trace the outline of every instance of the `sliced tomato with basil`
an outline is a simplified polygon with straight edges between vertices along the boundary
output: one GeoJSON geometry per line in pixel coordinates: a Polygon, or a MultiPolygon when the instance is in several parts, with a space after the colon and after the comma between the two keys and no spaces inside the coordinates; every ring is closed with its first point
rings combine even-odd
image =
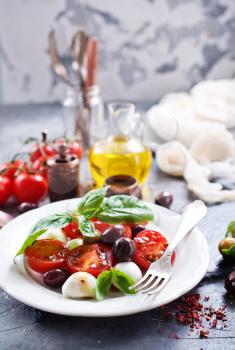
{"type": "Polygon", "coordinates": [[[70,223],[64,227],[63,226],[63,230],[67,237],[73,239],[79,238],[83,238],[83,237],[78,227],[78,224],[76,222],[72,222],[70,223]]]}
{"type": "Polygon", "coordinates": [[[87,245],[83,245],[73,249],[69,251],[68,257],[66,259],[67,266],[70,272],[73,273],[81,271],[89,273],[96,277],[102,272],[106,270],[109,270],[112,265],[113,260],[112,256],[112,252],[110,247],[104,244],[89,244],[87,245]]]}
{"type": "Polygon", "coordinates": [[[168,245],[167,239],[160,233],[156,231],[150,230],[144,230],[136,235],[134,239],[136,250],[133,260],[141,267],[144,269],[147,269],[151,263],[157,260],[162,256],[168,245]]]}
{"type": "Polygon", "coordinates": [[[68,249],[64,243],[58,240],[42,239],[43,240],[38,240],[31,246],[27,248],[25,252],[25,256],[26,262],[30,268],[39,273],[44,273],[52,269],[55,269],[63,267],[65,263],[65,259],[68,253],[68,249]]]}
{"type": "MultiPolygon", "coordinates": [[[[93,218],[91,219],[95,226],[95,229],[99,231],[101,234],[101,235],[109,228],[113,226],[114,225],[110,224],[97,220],[99,219],[93,218]]],[[[132,239],[132,232],[130,226],[131,225],[122,224],[118,224],[118,226],[122,225],[124,228],[123,238],[124,237],[126,237],[132,239]]]]}

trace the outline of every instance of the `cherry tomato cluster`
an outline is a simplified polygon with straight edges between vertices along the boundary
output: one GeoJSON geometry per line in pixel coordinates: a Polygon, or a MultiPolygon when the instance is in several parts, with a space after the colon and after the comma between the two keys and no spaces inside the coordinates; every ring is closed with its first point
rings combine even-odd
{"type": "Polygon", "coordinates": [[[33,144],[30,149],[26,160],[18,159],[13,160],[0,165],[0,205],[5,204],[12,195],[13,195],[19,203],[24,202],[36,204],[46,196],[48,187],[47,178],[47,163],[48,159],[54,156],[58,153],[58,146],[62,143],[67,144],[69,153],[76,156],[80,159],[82,158],[83,152],[82,148],[77,141],[69,141],[65,139],[58,139],[50,142],[44,137],[42,141],[33,144]]]}

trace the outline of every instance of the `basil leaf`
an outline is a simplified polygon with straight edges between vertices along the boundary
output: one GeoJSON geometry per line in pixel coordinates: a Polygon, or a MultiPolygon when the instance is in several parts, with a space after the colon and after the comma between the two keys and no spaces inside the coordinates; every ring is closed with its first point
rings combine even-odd
{"type": "Polygon", "coordinates": [[[115,283],[115,284],[119,290],[126,294],[136,294],[136,290],[129,289],[129,287],[133,285],[135,283],[134,280],[131,279],[130,276],[125,273],[115,269],[111,268],[113,279],[115,283]]]}
{"type": "Polygon", "coordinates": [[[96,237],[97,235],[96,233],[94,224],[90,221],[87,220],[85,216],[81,215],[80,214],[78,221],[79,230],[80,230],[83,236],[90,237],[96,237]]]}
{"type": "Polygon", "coordinates": [[[104,209],[115,208],[149,208],[143,201],[134,196],[124,195],[116,195],[114,196],[108,197],[104,199],[104,203],[103,207],[104,209]]]}
{"type": "Polygon", "coordinates": [[[230,222],[227,228],[227,231],[225,236],[228,237],[235,237],[235,221],[231,221],[233,222],[230,222]]]}
{"type": "Polygon", "coordinates": [[[111,286],[112,280],[112,272],[110,271],[104,271],[98,276],[96,286],[96,298],[98,301],[102,300],[107,296],[111,286]]]}
{"type": "Polygon", "coordinates": [[[152,212],[147,210],[148,209],[132,208],[113,208],[115,209],[111,209],[104,211],[102,211],[97,214],[96,215],[97,219],[107,223],[133,223],[147,221],[151,221],[153,220],[153,216],[152,212]]]}
{"type": "Polygon", "coordinates": [[[226,249],[222,249],[223,256],[226,257],[233,259],[235,259],[235,244],[233,244],[233,245],[226,249]]]}
{"type": "Polygon", "coordinates": [[[44,229],[40,230],[36,232],[35,232],[29,236],[28,236],[19,250],[16,255],[17,256],[18,256],[24,253],[26,249],[27,248],[31,246],[35,241],[38,237],[47,231],[47,229],[44,229]]]}
{"type": "Polygon", "coordinates": [[[131,222],[152,221],[154,217],[152,210],[149,206],[142,201],[137,198],[132,196],[122,195],[117,195],[105,199],[101,210],[95,215],[99,220],[110,223],[131,222]]]}
{"type": "Polygon", "coordinates": [[[99,210],[102,204],[107,191],[107,187],[103,187],[103,188],[97,190],[93,190],[89,192],[83,197],[82,198],[78,206],[78,213],[84,216],[88,219],[89,219],[94,216],[97,211],[99,210]]]}
{"type": "Polygon", "coordinates": [[[72,217],[67,213],[62,213],[64,214],[53,214],[44,218],[43,218],[35,225],[31,231],[31,233],[32,233],[45,228],[61,228],[65,226],[72,221],[72,217]]]}

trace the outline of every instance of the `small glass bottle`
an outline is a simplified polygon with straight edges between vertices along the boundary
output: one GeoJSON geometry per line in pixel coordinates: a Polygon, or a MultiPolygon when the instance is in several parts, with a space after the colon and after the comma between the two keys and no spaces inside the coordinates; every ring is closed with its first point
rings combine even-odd
{"type": "Polygon", "coordinates": [[[75,136],[76,130],[76,120],[79,107],[81,103],[81,99],[80,94],[81,96],[80,90],[79,92],[77,88],[66,85],[65,96],[65,97],[62,103],[63,109],[63,114],[65,133],[68,138],[71,138],[75,136]]]}
{"type": "Polygon", "coordinates": [[[144,182],[148,175],[150,170],[152,158],[150,150],[138,139],[133,136],[135,129],[139,127],[140,119],[135,110],[135,105],[130,103],[117,103],[109,103],[108,107],[110,115],[110,123],[111,129],[110,136],[107,138],[97,142],[90,148],[89,155],[89,163],[91,172],[97,186],[98,187],[102,186],[108,177],[116,175],[128,175],[133,177],[141,184],[144,182]]]}
{"type": "Polygon", "coordinates": [[[78,112],[77,117],[76,134],[80,135],[81,143],[85,151],[88,151],[91,145],[99,139],[104,138],[107,129],[105,125],[104,112],[103,103],[100,96],[100,89],[97,85],[93,85],[85,88],[82,92],[82,102],[80,106],[78,112]]]}

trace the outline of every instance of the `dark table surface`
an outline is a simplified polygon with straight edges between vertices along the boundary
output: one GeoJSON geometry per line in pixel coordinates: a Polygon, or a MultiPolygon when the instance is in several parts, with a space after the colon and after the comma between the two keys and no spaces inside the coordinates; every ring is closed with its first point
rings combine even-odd
{"type": "MultiPolygon", "coordinates": [[[[4,291],[0,289],[0,349],[35,349],[122,349],[191,349],[235,349],[235,302],[226,295],[224,288],[224,278],[235,266],[223,264],[217,249],[218,241],[223,237],[228,223],[235,219],[235,203],[226,203],[209,206],[208,215],[199,225],[208,241],[210,253],[210,263],[208,272],[205,277],[193,291],[200,294],[203,300],[206,295],[210,297],[209,302],[215,309],[227,303],[228,328],[222,329],[210,329],[209,339],[200,339],[197,333],[189,334],[189,327],[177,323],[174,319],[168,321],[162,320],[162,310],[157,309],[130,316],[111,318],[92,318],[66,317],[39,311],[22,304],[9,296],[4,291]],[[176,333],[179,339],[173,338],[176,333]]],[[[30,136],[38,136],[41,130],[47,128],[51,137],[60,136],[63,132],[63,125],[62,112],[59,104],[51,105],[36,105],[0,107],[0,161],[5,161],[20,149],[20,141],[30,136]]],[[[172,207],[173,210],[180,213],[185,205],[193,199],[186,189],[185,183],[181,180],[169,177],[159,172],[154,165],[149,181],[153,193],[165,190],[173,192],[175,200],[172,207]]],[[[193,248],[188,252],[189,258],[193,252],[193,248]]]]}

